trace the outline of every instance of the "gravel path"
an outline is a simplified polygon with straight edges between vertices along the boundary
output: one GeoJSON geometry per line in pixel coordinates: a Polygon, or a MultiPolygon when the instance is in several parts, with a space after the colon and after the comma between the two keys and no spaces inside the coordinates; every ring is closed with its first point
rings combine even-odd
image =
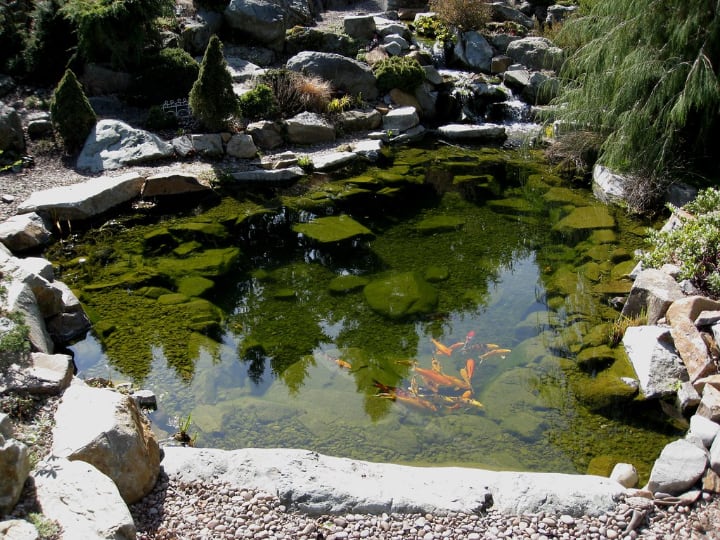
{"type": "Polygon", "coordinates": [[[691,508],[683,506],[655,507],[651,501],[635,497],[619,504],[614,512],[596,517],[575,518],[565,515],[505,516],[491,510],[484,514],[453,514],[441,516],[428,514],[334,515],[312,516],[288,510],[275,495],[246,489],[234,489],[220,482],[205,484],[184,484],[163,475],[152,494],[130,508],[137,526],[139,540],[261,539],[276,540],[331,540],[364,538],[387,540],[471,540],[508,538],[533,540],[560,539],[645,539],[649,540],[674,539],[720,539],[720,499],[706,494],[691,508]]]}

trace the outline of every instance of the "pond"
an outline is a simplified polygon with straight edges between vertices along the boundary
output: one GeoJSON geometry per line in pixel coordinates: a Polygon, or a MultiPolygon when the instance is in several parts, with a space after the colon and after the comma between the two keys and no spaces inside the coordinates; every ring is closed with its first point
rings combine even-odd
{"type": "Polygon", "coordinates": [[[303,448],[327,454],[376,461],[537,471],[608,473],[616,461],[632,462],[645,477],[664,444],[681,433],[664,420],[658,404],[643,402],[628,379],[635,376],[621,347],[612,347],[610,337],[618,315],[607,299],[628,292],[633,250],[642,245],[647,225],[594,201],[589,191],[568,186],[529,151],[435,145],[395,149],[386,164],[331,177],[318,174],[291,188],[262,192],[249,188],[174,211],[136,209],[56,244],[48,254],[65,282],[75,289],[94,325],[89,337],[71,347],[81,377],[99,376],[152,389],[159,397],[159,409],[150,416],[161,437],[168,437],[187,419],[198,446],[226,448],[253,447],[303,448]]]}

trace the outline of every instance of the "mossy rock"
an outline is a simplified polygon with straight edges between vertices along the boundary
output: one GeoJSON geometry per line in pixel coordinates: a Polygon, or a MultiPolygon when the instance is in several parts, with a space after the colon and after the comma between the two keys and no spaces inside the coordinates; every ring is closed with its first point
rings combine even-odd
{"type": "Polygon", "coordinates": [[[602,277],[602,270],[600,265],[596,261],[591,261],[581,266],[579,270],[582,276],[592,282],[599,282],[602,277]]]}
{"type": "Polygon", "coordinates": [[[450,273],[448,268],[443,266],[429,266],[425,271],[424,277],[427,282],[434,283],[444,281],[449,278],[450,273]]]}
{"type": "Polygon", "coordinates": [[[171,290],[163,287],[156,287],[151,286],[147,287],[141,287],[134,292],[139,296],[147,297],[148,298],[157,299],[161,296],[173,293],[171,290]]]}
{"type": "Polygon", "coordinates": [[[608,344],[612,329],[612,323],[602,323],[593,326],[586,334],[584,340],[586,347],[595,347],[608,344]]]}
{"type": "Polygon", "coordinates": [[[310,239],[321,244],[333,244],[344,243],[359,239],[370,238],[374,237],[373,233],[367,228],[350,217],[346,215],[332,216],[318,218],[311,222],[307,223],[302,223],[293,225],[292,229],[310,239]]]}
{"type": "Polygon", "coordinates": [[[548,204],[556,206],[561,206],[570,205],[580,207],[585,206],[587,203],[585,196],[569,188],[561,187],[553,187],[545,193],[543,197],[548,204]]]}
{"type": "Polygon", "coordinates": [[[632,288],[633,282],[629,279],[619,279],[617,280],[612,280],[605,282],[599,283],[593,286],[592,291],[593,293],[607,296],[620,296],[628,294],[632,288]]]}
{"type": "Polygon", "coordinates": [[[488,206],[495,212],[503,214],[516,215],[521,214],[530,215],[536,213],[537,209],[533,206],[531,202],[526,199],[516,198],[508,198],[506,199],[501,199],[488,201],[488,206]]]}
{"type": "Polygon", "coordinates": [[[590,461],[587,468],[586,474],[605,477],[609,477],[617,463],[623,463],[627,461],[627,457],[624,458],[619,456],[607,455],[602,455],[592,458],[590,461]]]}
{"type": "Polygon", "coordinates": [[[275,291],[272,295],[273,298],[279,300],[294,300],[297,298],[297,294],[294,289],[286,288],[282,288],[275,291]]]}
{"type": "Polygon", "coordinates": [[[366,286],[369,282],[368,278],[362,276],[352,275],[344,275],[342,276],[337,276],[331,280],[328,286],[329,291],[334,294],[345,294],[357,291],[366,286]]]}
{"type": "Polygon", "coordinates": [[[179,293],[183,294],[189,297],[201,297],[209,292],[215,285],[214,281],[200,276],[189,276],[179,280],[177,285],[179,293]]]}
{"type": "Polygon", "coordinates": [[[432,234],[460,230],[465,224],[465,220],[455,216],[446,216],[440,215],[424,219],[415,225],[415,230],[421,234],[432,234]]]}
{"type": "Polygon", "coordinates": [[[383,316],[393,319],[400,319],[411,316],[430,313],[436,308],[438,301],[438,291],[414,271],[392,275],[372,281],[363,290],[365,298],[372,309],[383,316]]]}
{"type": "Polygon", "coordinates": [[[611,278],[615,280],[628,279],[629,274],[630,275],[637,265],[636,261],[630,260],[626,260],[615,265],[612,270],[611,274],[611,278]]]}
{"type": "Polygon", "coordinates": [[[589,238],[589,241],[595,244],[614,243],[617,241],[617,236],[615,232],[611,229],[599,229],[593,231],[589,238]]]}
{"type": "Polygon", "coordinates": [[[169,252],[179,245],[177,239],[172,235],[168,229],[163,227],[152,231],[145,234],[143,238],[144,251],[147,253],[154,253],[156,254],[169,252]]]}
{"type": "Polygon", "coordinates": [[[173,254],[179,257],[185,257],[195,252],[202,250],[203,246],[200,242],[196,241],[192,241],[188,242],[184,242],[171,251],[173,254]]]}
{"type": "Polygon", "coordinates": [[[563,218],[553,226],[553,230],[557,231],[603,229],[614,228],[616,224],[614,219],[610,214],[606,206],[597,205],[593,206],[583,206],[575,208],[570,214],[563,218]]]}
{"type": "Polygon", "coordinates": [[[238,263],[240,256],[240,252],[239,248],[230,247],[219,249],[209,249],[181,259],[175,258],[161,258],[157,260],[156,265],[159,270],[168,275],[183,277],[195,274],[208,278],[220,276],[227,274],[238,263]]]}
{"type": "Polygon", "coordinates": [[[227,238],[227,231],[221,224],[213,222],[190,222],[169,227],[169,232],[182,241],[198,241],[204,244],[219,245],[227,238]]]}
{"type": "Polygon", "coordinates": [[[548,294],[559,294],[564,296],[572,294],[577,290],[578,279],[578,271],[569,266],[562,266],[555,271],[550,277],[546,279],[546,289],[548,294]]]}
{"type": "Polygon", "coordinates": [[[600,411],[604,409],[629,403],[634,399],[637,393],[637,388],[629,384],[613,373],[608,371],[603,371],[596,378],[582,377],[573,377],[571,385],[574,394],[580,403],[592,411],[600,411]]]}
{"type": "Polygon", "coordinates": [[[589,372],[601,371],[607,368],[615,362],[615,350],[606,345],[601,345],[597,346],[584,348],[577,356],[578,367],[584,371],[589,372]]]}
{"type": "Polygon", "coordinates": [[[87,292],[93,292],[116,288],[134,290],[147,286],[157,286],[164,287],[169,285],[170,281],[165,273],[146,270],[140,270],[138,271],[125,273],[118,276],[114,280],[102,282],[92,283],[82,288],[87,292]]]}
{"type": "Polygon", "coordinates": [[[189,297],[183,294],[177,293],[172,293],[168,294],[162,295],[157,298],[158,302],[163,305],[174,305],[181,304],[185,303],[189,301],[189,297]]]}

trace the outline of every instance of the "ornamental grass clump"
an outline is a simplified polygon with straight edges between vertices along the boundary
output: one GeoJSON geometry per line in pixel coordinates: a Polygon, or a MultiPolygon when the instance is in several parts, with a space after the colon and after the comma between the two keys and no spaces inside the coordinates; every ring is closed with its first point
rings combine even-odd
{"type": "Polygon", "coordinates": [[[695,286],[715,298],[720,297],[720,191],[714,187],[700,191],[696,199],[680,209],[671,205],[667,205],[682,225],[669,230],[651,231],[649,238],[652,250],[643,256],[642,261],[646,267],[657,268],[668,262],[677,265],[680,269],[679,278],[690,280],[695,286]]]}
{"type": "Polygon", "coordinates": [[[324,112],[331,98],[332,87],[330,83],[316,76],[308,75],[282,68],[270,70],[263,75],[262,83],[270,87],[279,108],[280,115],[284,118],[290,117],[304,111],[319,112],[324,112]]]}

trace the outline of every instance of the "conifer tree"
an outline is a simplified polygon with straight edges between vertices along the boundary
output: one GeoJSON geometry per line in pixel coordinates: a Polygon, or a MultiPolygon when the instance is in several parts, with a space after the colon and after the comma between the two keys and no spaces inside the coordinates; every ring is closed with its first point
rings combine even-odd
{"type": "Polygon", "coordinates": [[[214,35],[210,40],[205,52],[200,68],[199,75],[190,92],[189,99],[190,108],[194,116],[209,130],[218,131],[226,127],[229,117],[236,113],[238,108],[238,103],[232,87],[232,79],[222,52],[222,45],[218,37],[214,35]]]}
{"type": "Polygon", "coordinates": [[[559,35],[560,43],[572,52],[561,70],[565,85],[557,101],[559,119],[573,125],[591,129],[603,135],[600,160],[611,167],[641,175],[660,183],[678,173],[688,171],[710,173],[720,170],[713,151],[720,128],[720,6],[716,0],[599,0],[585,3],[589,7],[583,15],[567,21],[559,35]]]}
{"type": "Polygon", "coordinates": [[[66,150],[73,152],[81,148],[97,121],[96,115],[83,91],[81,86],[74,73],[68,69],[56,88],[51,102],[50,109],[52,120],[63,141],[66,150]]]}

